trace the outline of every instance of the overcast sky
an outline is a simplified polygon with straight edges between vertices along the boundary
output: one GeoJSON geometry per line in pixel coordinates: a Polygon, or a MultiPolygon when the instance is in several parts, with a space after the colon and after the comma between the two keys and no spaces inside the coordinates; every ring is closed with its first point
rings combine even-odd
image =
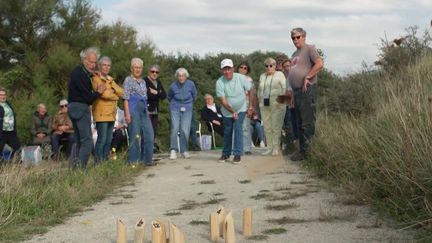
{"type": "Polygon", "coordinates": [[[432,0],[354,0],[350,1],[332,0],[305,0],[301,1],[285,0],[266,1],[262,0],[241,1],[231,0],[184,0],[180,1],[168,0],[93,0],[93,5],[101,11],[103,22],[110,24],[120,19],[137,29],[140,39],[150,38],[162,52],[168,53],[187,52],[201,55],[216,54],[221,52],[250,53],[257,50],[279,51],[291,55],[294,49],[290,36],[290,30],[295,27],[303,27],[307,32],[307,43],[314,44],[325,53],[325,67],[340,74],[347,74],[360,69],[363,61],[370,65],[377,59],[378,47],[381,38],[392,40],[403,35],[407,27],[417,25],[422,32],[427,29],[432,31],[429,27],[432,19],[432,0]]]}

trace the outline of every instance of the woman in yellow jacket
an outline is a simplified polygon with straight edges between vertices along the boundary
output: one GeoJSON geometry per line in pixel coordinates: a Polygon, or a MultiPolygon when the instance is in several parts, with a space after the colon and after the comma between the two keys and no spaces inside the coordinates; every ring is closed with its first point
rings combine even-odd
{"type": "Polygon", "coordinates": [[[106,90],[102,93],[101,97],[94,102],[92,106],[93,118],[96,124],[96,128],[98,136],[95,146],[95,155],[96,163],[107,160],[109,155],[113,131],[117,110],[117,102],[124,94],[123,88],[116,84],[112,77],[108,75],[111,68],[111,58],[104,56],[99,59],[98,64],[98,74],[92,78],[92,85],[94,90],[97,90],[98,85],[102,83],[106,86],[106,90]]]}
{"type": "Polygon", "coordinates": [[[286,81],[284,74],[280,71],[276,71],[276,61],[272,58],[267,58],[264,62],[266,72],[260,75],[258,91],[258,99],[264,127],[268,150],[261,155],[272,155],[276,156],[279,155],[280,138],[286,109],[286,105],[278,103],[276,100],[278,96],[285,93],[286,81]]]}

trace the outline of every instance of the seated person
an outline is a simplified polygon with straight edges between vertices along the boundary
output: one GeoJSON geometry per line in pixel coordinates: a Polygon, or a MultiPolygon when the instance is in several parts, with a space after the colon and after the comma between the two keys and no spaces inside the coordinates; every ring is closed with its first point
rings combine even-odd
{"type": "Polygon", "coordinates": [[[215,132],[216,132],[222,136],[223,136],[224,132],[223,122],[222,118],[222,114],[219,106],[218,106],[214,103],[214,99],[212,95],[208,94],[207,93],[204,97],[206,104],[201,110],[201,119],[206,122],[209,130],[211,130],[210,124],[208,122],[211,122],[213,126],[215,132]]]}
{"type": "Polygon", "coordinates": [[[52,128],[53,132],[51,138],[52,152],[55,157],[53,158],[58,158],[59,154],[60,145],[61,141],[67,140],[67,146],[66,155],[69,156],[71,151],[72,146],[74,142],[74,132],[72,123],[68,114],[68,101],[64,99],[59,102],[60,109],[58,113],[53,117],[52,124],[52,128]]]}
{"type": "Polygon", "coordinates": [[[252,131],[251,129],[252,134],[251,136],[252,138],[255,132],[257,139],[258,137],[260,147],[263,148],[267,146],[265,146],[264,137],[264,130],[261,119],[260,118],[256,112],[252,117],[251,120],[252,131]]]}
{"type": "Polygon", "coordinates": [[[124,111],[118,107],[117,106],[117,111],[116,118],[113,131],[113,136],[111,144],[111,151],[118,151],[118,150],[121,146],[123,144],[128,141],[127,140],[127,134],[126,136],[127,130],[126,132],[127,125],[124,114],[124,111]]]}
{"type": "Polygon", "coordinates": [[[33,144],[38,145],[42,145],[49,144],[50,142],[50,138],[51,130],[52,132],[50,121],[51,123],[51,117],[48,115],[46,105],[42,103],[37,106],[37,110],[32,114],[32,121],[31,132],[33,139],[33,144]]]}

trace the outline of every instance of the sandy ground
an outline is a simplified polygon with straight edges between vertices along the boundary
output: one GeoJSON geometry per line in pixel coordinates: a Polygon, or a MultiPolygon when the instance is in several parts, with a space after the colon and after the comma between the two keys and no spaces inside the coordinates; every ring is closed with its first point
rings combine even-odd
{"type": "MultiPolygon", "coordinates": [[[[129,184],[119,189],[105,200],[86,209],[81,214],[69,218],[62,224],[51,228],[46,234],[34,236],[29,242],[116,242],[116,220],[121,217],[127,226],[128,242],[133,242],[134,225],[140,217],[146,220],[146,242],[151,242],[150,222],[155,219],[174,222],[185,234],[187,242],[195,243],[210,242],[208,221],[210,213],[216,210],[218,205],[211,202],[218,200],[234,217],[236,242],[395,242],[411,241],[407,233],[390,228],[367,207],[347,205],[330,193],[325,182],[313,178],[297,164],[280,157],[264,157],[256,150],[252,156],[242,156],[242,164],[217,163],[221,151],[206,151],[192,153],[192,159],[161,160],[159,165],[146,170],[129,184]],[[253,211],[253,239],[247,239],[242,234],[242,210],[247,207],[251,207],[253,211]],[[271,234],[277,229],[282,229],[280,234],[271,234]],[[258,236],[267,238],[259,240],[258,236]],[[274,221],[282,219],[279,223],[274,221]]],[[[217,242],[225,242],[222,238],[217,242]]]]}

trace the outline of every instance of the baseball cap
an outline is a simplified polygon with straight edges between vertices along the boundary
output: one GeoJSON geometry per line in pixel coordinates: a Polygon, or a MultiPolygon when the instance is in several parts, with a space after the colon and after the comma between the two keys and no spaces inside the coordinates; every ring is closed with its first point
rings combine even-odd
{"type": "Polygon", "coordinates": [[[230,59],[223,59],[221,62],[221,69],[223,69],[225,67],[232,67],[234,66],[232,60],[230,59]]]}
{"type": "Polygon", "coordinates": [[[68,105],[68,101],[66,99],[62,99],[59,103],[60,106],[64,105],[68,105]]]}

